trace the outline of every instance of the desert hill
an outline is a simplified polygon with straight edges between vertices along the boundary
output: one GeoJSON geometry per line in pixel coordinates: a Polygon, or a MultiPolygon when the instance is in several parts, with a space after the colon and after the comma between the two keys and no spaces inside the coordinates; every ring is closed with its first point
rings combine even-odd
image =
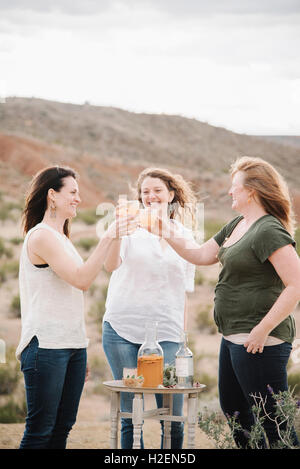
{"type": "MultiPolygon", "coordinates": [[[[14,354],[20,335],[20,304],[18,280],[18,264],[22,242],[20,226],[20,206],[29,180],[36,171],[48,165],[61,164],[72,166],[80,175],[81,207],[94,209],[100,201],[116,201],[118,194],[128,194],[129,186],[144,167],[155,165],[166,167],[180,173],[193,183],[196,191],[205,204],[205,216],[213,218],[211,228],[215,229],[218,222],[229,218],[232,214],[227,193],[230,181],[228,170],[231,163],[240,155],[262,156],[273,164],[285,175],[293,193],[300,220],[300,149],[290,144],[269,141],[265,138],[241,135],[194,120],[177,116],[136,114],[118,109],[83,105],[64,104],[37,99],[9,98],[0,107],[0,322],[0,339],[4,339],[7,347],[6,377],[13,390],[0,391],[0,449],[17,448],[24,430],[24,386],[14,354]]],[[[101,343],[101,321],[104,314],[109,275],[103,270],[85,296],[85,307],[87,330],[90,341],[88,352],[91,374],[83,393],[77,421],[68,443],[68,448],[109,448],[109,397],[102,384],[111,374],[101,343]]],[[[214,290],[219,272],[219,264],[197,268],[195,291],[188,294],[189,312],[188,326],[190,347],[194,351],[196,380],[207,384],[207,390],[199,400],[199,409],[219,412],[217,384],[218,355],[220,338],[213,321],[213,306],[214,290]]],[[[83,259],[87,258],[97,240],[94,224],[88,223],[78,216],[72,227],[71,238],[83,259]]],[[[159,422],[147,421],[144,432],[147,448],[158,448],[160,437],[159,422]]],[[[212,448],[213,444],[197,426],[196,433],[196,449],[212,448]]],[[[289,369],[292,388],[300,382],[298,366],[292,364],[289,369]]],[[[300,311],[297,307],[295,314],[298,331],[300,326],[300,311]]]]}
{"type": "Polygon", "coordinates": [[[39,169],[49,164],[67,164],[77,169],[81,177],[81,192],[83,196],[83,206],[94,206],[102,200],[116,200],[118,194],[128,193],[128,184],[132,183],[142,168],[155,165],[167,167],[179,172],[192,181],[199,197],[204,200],[207,209],[217,216],[224,215],[230,211],[227,195],[229,182],[228,173],[229,166],[238,156],[247,155],[262,157],[277,167],[287,179],[295,199],[295,204],[299,213],[300,198],[298,186],[300,173],[300,149],[296,146],[284,144],[270,139],[239,134],[192,119],[169,115],[139,114],[118,109],[98,106],[67,104],[32,98],[7,98],[6,102],[0,105],[0,182],[3,190],[14,197],[21,194],[31,176],[39,169]]]}

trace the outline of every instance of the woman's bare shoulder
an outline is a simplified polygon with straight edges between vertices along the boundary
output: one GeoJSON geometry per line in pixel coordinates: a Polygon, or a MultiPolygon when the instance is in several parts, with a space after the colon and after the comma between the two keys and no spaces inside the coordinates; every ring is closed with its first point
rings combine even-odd
{"type": "Polygon", "coordinates": [[[39,229],[34,230],[30,235],[28,242],[29,243],[31,247],[38,246],[42,246],[46,244],[48,245],[49,244],[56,243],[57,239],[54,233],[48,229],[43,227],[39,227],[39,229]]]}

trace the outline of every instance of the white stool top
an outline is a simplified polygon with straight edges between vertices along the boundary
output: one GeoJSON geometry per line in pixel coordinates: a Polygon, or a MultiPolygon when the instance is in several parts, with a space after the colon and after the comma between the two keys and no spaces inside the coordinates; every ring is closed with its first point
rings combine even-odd
{"type": "Polygon", "coordinates": [[[180,388],[154,387],[128,387],[124,385],[122,380],[114,380],[112,381],[106,381],[102,384],[113,391],[120,392],[129,392],[134,393],[153,394],[153,393],[160,394],[186,394],[199,393],[203,391],[206,387],[206,385],[200,383],[199,387],[180,388]]]}

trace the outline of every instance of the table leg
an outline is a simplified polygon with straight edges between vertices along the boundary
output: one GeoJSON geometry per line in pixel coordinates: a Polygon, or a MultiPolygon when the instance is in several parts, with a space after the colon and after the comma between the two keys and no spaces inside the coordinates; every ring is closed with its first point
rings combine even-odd
{"type": "MultiPolygon", "coordinates": [[[[164,434],[163,445],[163,449],[171,449],[171,422],[169,421],[164,421],[164,434]]],[[[163,394],[163,407],[165,408],[169,408],[169,415],[173,415],[173,396],[170,394],[163,394]]]]}
{"type": "Polygon", "coordinates": [[[188,394],[188,414],[187,418],[188,426],[188,433],[187,446],[190,450],[191,449],[195,448],[195,435],[197,416],[197,401],[198,401],[196,393],[190,393],[192,394],[188,394]]]}
{"type": "Polygon", "coordinates": [[[142,394],[138,393],[134,397],[133,401],[132,412],[133,434],[133,449],[140,449],[140,444],[141,434],[143,422],[143,403],[142,394]]]}
{"type": "Polygon", "coordinates": [[[118,392],[112,391],[111,396],[111,431],[110,446],[113,450],[118,448],[118,425],[119,421],[120,399],[120,393],[118,392]]]}

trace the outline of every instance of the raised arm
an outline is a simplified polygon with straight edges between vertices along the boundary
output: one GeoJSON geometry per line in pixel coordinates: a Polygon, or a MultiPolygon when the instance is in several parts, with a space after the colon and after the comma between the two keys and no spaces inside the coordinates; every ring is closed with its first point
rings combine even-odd
{"type": "Polygon", "coordinates": [[[182,236],[181,232],[177,229],[175,225],[166,220],[159,218],[155,228],[152,228],[151,231],[158,235],[163,237],[168,243],[182,258],[191,263],[197,265],[211,265],[217,263],[218,261],[217,255],[219,250],[219,244],[212,238],[205,242],[204,244],[200,245],[192,239],[187,239],[182,236]]]}
{"type": "Polygon", "coordinates": [[[120,203],[116,208],[116,225],[117,235],[109,247],[107,253],[104,264],[104,267],[107,272],[112,272],[118,268],[121,264],[122,260],[120,256],[120,252],[122,240],[120,234],[127,235],[133,233],[137,226],[137,220],[135,216],[131,215],[121,215],[120,211],[123,207],[126,211],[127,207],[126,203],[120,203]]]}
{"type": "Polygon", "coordinates": [[[104,265],[105,270],[110,273],[117,269],[121,264],[122,260],[120,256],[120,251],[121,247],[122,239],[114,239],[110,246],[109,246],[104,265]]]}
{"type": "Polygon", "coordinates": [[[198,265],[210,265],[214,264],[218,262],[217,253],[218,255],[219,246],[216,241],[212,238],[207,241],[202,245],[198,244],[194,241],[178,237],[167,237],[166,240],[173,249],[183,258],[187,261],[193,264],[198,265]]]}
{"type": "Polygon", "coordinates": [[[101,269],[106,256],[107,251],[113,240],[111,233],[105,233],[93,252],[86,261],[82,265],[78,265],[72,256],[68,254],[64,248],[62,243],[57,239],[55,235],[48,230],[42,228],[32,233],[28,241],[28,253],[30,258],[30,253],[37,256],[50,266],[57,275],[68,283],[77,288],[83,290],[87,290],[95,279],[101,269]]]}
{"type": "Polygon", "coordinates": [[[30,252],[49,265],[56,274],[71,285],[82,290],[87,290],[93,282],[101,270],[112,243],[117,243],[118,239],[125,235],[129,234],[136,228],[137,224],[132,217],[128,217],[119,223],[113,222],[104,234],[93,252],[89,257],[82,265],[78,265],[74,259],[65,250],[62,244],[53,233],[46,229],[40,229],[32,233],[28,241],[28,253],[30,258],[30,252]]]}

